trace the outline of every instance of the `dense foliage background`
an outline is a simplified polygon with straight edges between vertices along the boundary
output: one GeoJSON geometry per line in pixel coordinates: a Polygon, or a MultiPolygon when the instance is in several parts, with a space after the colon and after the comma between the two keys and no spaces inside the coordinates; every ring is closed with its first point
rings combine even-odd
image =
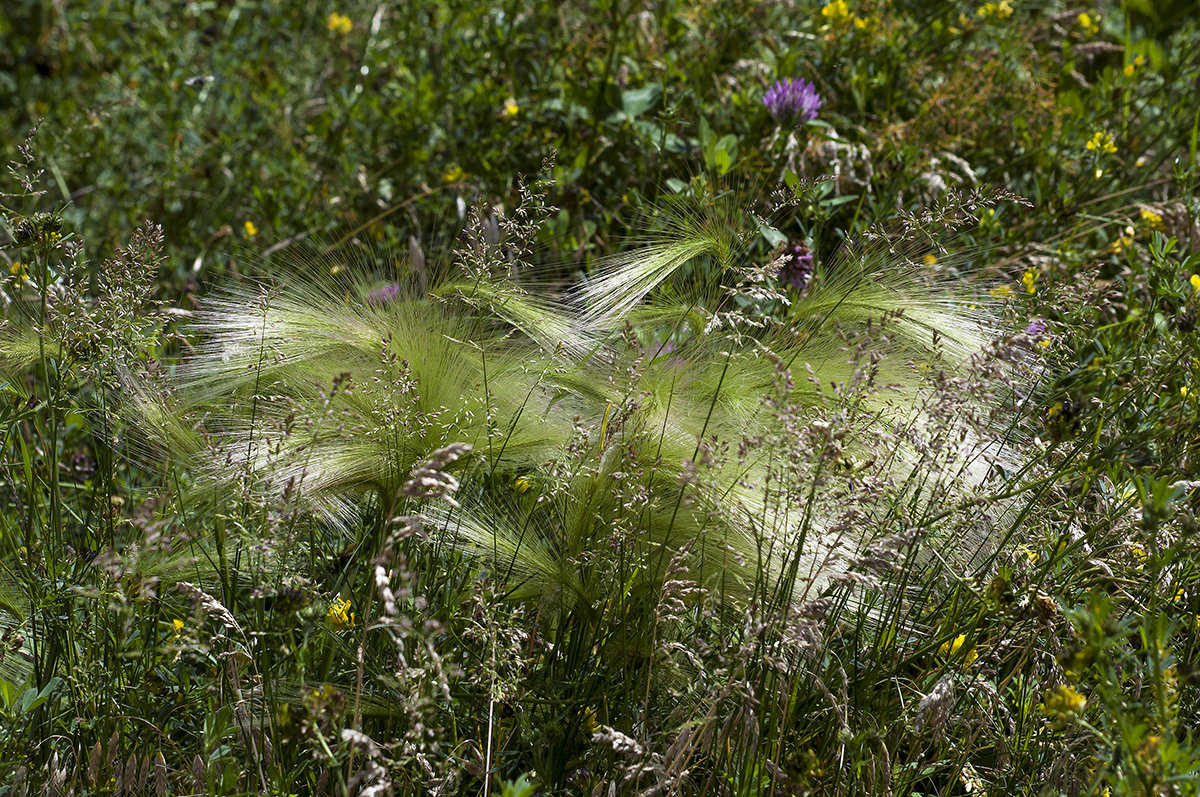
{"type": "Polygon", "coordinates": [[[1200,163],[1200,7],[1196,3],[656,2],[35,2],[11,0],[0,13],[0,155],[6,163],[0,283],[0,794],[500,793],[671,794],[1195,794],[1200,773],[1200,585],[1196,537],[1200,492],[1200,163]],[[758,535],[757,520],[722,516],[750,476],[735,467],[746,449],[763,451],[778,503],[827,533],[849,523],[857,546],[834,578],[779,578],[754,544],[699,551],[711,527],[758,535]],[[1002,342],[962,371],[922,351],[901,310],[952,349],[983,321],[1002,342]],[[823,101],[815,120],[777,118],[762,98],[782,78],[810,80],[823,101]],[[985,480],[955,467],[992,439],[1010,454],[985,480]],[[881,398],[893,384],[931,426],[909,434],[881,398]],[[364,453],[385,426],[399,441],[376,461],[364,453]],[[596,308],[566,313],[577,280],[596,308]],[[879,452],[924,451],[906,470],[879,452]]]}

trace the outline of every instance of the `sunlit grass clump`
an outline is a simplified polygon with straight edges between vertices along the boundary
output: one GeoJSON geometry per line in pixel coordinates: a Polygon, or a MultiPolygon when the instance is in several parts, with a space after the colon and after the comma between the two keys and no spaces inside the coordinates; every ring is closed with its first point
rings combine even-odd
{"type": "MultiPolygon", "coordinates": [[[[207,301],[193,324],[201,342],[165,387],[133,386],[129,412],[149,445],[167,439],[176,465],[194,476],[190,501],[292,502],[312,522],[351,538],[365,521],[382,530],[397,513],[434,512],[422,525],[441,544],[487,562],[513,596],[599,611],[639,590],[658,591],[672,562],[723,599],[745,602],[758,589],[809,600],[852,563],[883,526],[869,513],[850,528],[835,497],[845,477],[884,482],[873,509],[921,515],[978,488],[996,458],[1012,466],[1011,431],[987,422],[1013,378],[990,343],[996,334],[976,295],[964,296],[905,255],[908,245],[883,238],[817,269],[798,290],[778,277],[789,256],[759,266],[748,262],[749,240],[760,222],[725,198],[670,207],[655,239],[602,265],[567,292],[550,292],[518,258],[542,221],[540,196],[528,193],[535,213],[523,210],[502,225],[506,238],[490,243],[469,231],[442,278],[423,291],[406,274],[393,275],[383,290],[368,282],[324,283],[299,273],[273,286],[230,288],[207,301]],[[470,452],[456,462],[454,503],[431,511],[414,504],[403,488],[426,459],[454,444],[470,452]],[[616,551],[623,584],[607,583],[615,572],[586,563],[616,551]],[[967,395],[984,368],[998,381],[988,395],[967,395]]],[[[948,561],[964,562],[988,545],[988,531],[982,537],[943,540],[948,561]]]]}

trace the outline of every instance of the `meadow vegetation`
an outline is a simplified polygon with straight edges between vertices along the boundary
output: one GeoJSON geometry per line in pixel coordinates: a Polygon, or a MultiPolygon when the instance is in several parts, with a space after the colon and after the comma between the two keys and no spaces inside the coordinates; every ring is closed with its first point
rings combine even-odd
{"type": "Polygon", "coordinates": [[[5,174],[0,200],[0,795],[488,794],[683,795],[1185,795],[1200,792],[1200,161],[1200,18],[1193,3],[709,2],[343,3],[252,1],[46,4],[17,0],[0,15],[5,174]]]}

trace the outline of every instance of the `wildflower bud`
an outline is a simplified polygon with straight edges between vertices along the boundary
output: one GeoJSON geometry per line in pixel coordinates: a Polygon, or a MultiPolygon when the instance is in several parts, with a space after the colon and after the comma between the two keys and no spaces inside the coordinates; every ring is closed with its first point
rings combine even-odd
{"type": "Polygon", "coordinates": [[[61,218],[56,214],[39,212],[26,219],[21,220],[14,229],[13,233],[15,245],[22,246],[29,245],[39,242],[46,236],[61,231],[63,225],[61,218]]]}
{"type": "Polygon", "coordinates": [[[1186,333],[1192,333],[1197,327],[1197,311],[1191,307],[1186,307],[1177,314],[1174,320],[1176,328],[1181,332],[1186,333]]]}
{"type": "Polygon", "coordinates": [[[36,229],[31,220],[23,220],[17,224],[14,230],[14,240],[17,246],[22,246],[30,244],[36,239],[36,229]]]}

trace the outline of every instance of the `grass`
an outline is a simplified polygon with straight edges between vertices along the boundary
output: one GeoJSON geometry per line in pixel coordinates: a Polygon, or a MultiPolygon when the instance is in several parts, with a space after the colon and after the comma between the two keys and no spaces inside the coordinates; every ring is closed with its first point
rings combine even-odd
{"type": "Polygon", "coordinates": [[[1200,592],[1196,541],[1200,374],[1195,25],[1188,4],[1074,6],[680,3],[284,6],[237,1],[210,7],[16,6],[7,13],[0,79],[21,101],[0,111],[7,129],[32,133],[5,141],[0,355],[0,794],[913,794],[1180,795],[1196,793],[1200,592]],[[816,120],[776,120],[761,98],[782,77],[809,79],[824,99],[816,120]]]}

